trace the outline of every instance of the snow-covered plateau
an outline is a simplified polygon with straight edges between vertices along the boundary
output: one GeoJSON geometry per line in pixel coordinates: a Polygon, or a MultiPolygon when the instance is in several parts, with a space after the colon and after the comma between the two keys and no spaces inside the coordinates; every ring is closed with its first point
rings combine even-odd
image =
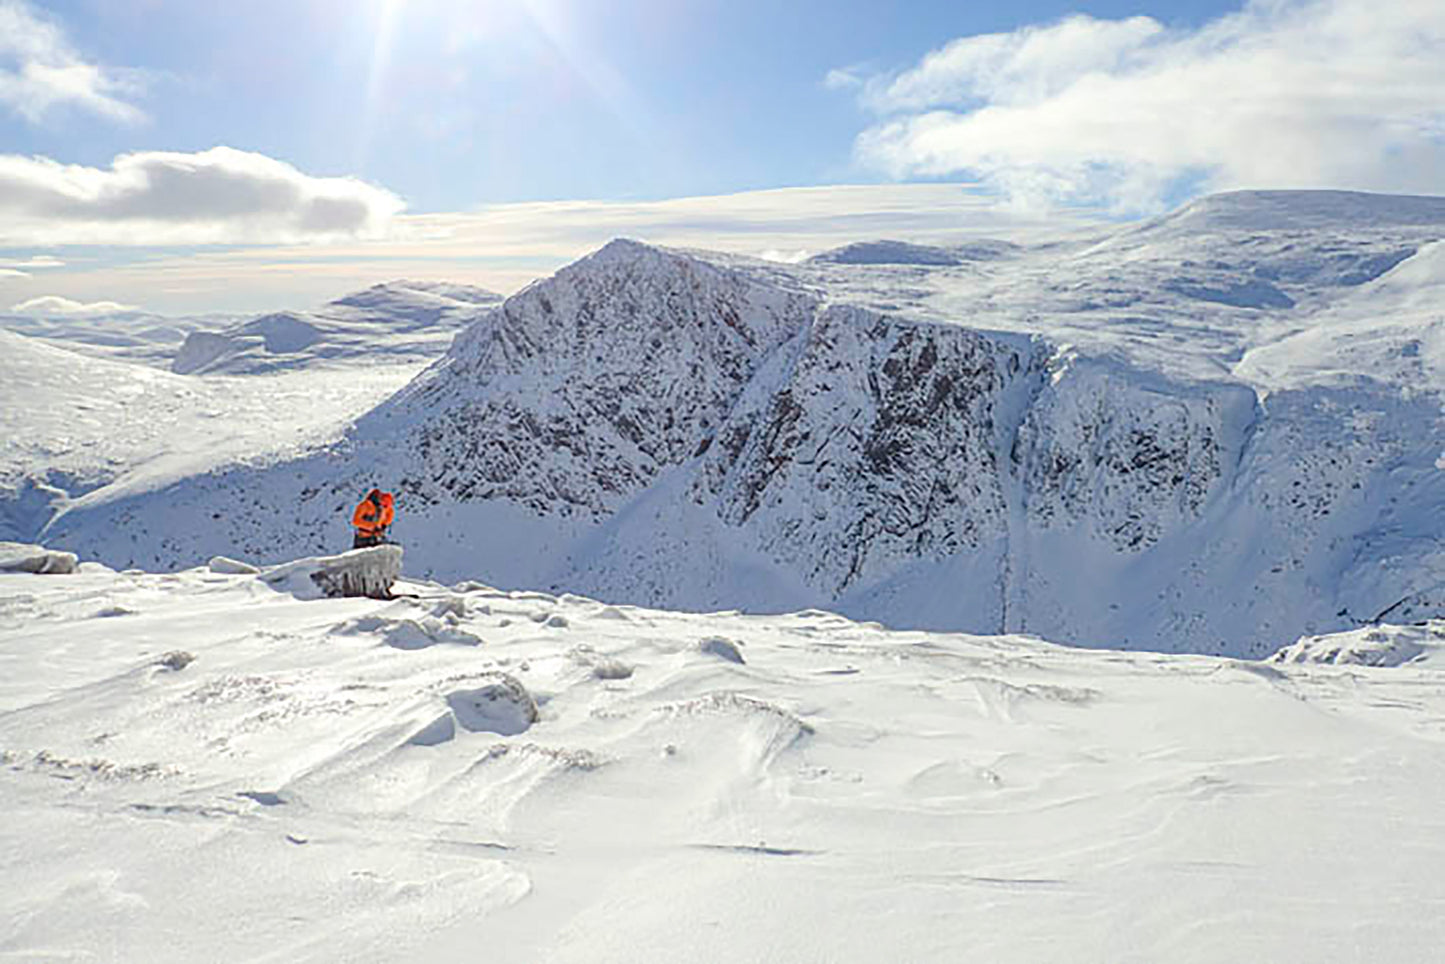
{"type": "MultiPolygon", "coordinates": [[[[868,241],[791,266],[619,240],[477,315],[438,361],[399,391],[330,434],[169,473],[119,466],[109,482],[72,490],[38,451],[11,507],[11,539],[44,542],[117,567],[182,568],[225,553],[272,563],[344,547],[350,506],[372,484],[399,492],[399,537],[415,576],[582,593],[609,601],[694,610],[786,611],[814,606],[903,628],[1030,634],[1078,645],[1262,657],[1302,635],[1344,631],[1386,616],[1403,622],[1445,614],[1445,483],[1440,393],[1445,384],[1445,199],[1316,192],[1246,192],[1208,197],[1164,218],[1050,243],[965,238],[951,248],[868,241]]],[[[280,314],[243,325],[258,345],[231,357],[241,366],[271,336],[300,351],[313,332],[280,314]]],[[[361,369],[317,367],[307,378],[361,369]]]]}
{"type": "Polygon", "coordinates": [[[843,962],[984,960],[998,962],[1434,961],[1445,936],[1445,622],[1314,640],[1274,662],[1065,648],[1027,637],[899,632],[814,610],[785,615],[681,614],[532,592],[402,581],[398,600],[315,599],[225,565],[154,575],[84,563],[75,575],[0,575],[0,960],[255,961],[843,962]],[[1337,658],[1390,648],[1393,660],[1337,658]]]}
{"type": "Polygon", "coordinates": [[[398,281],[304,312],[175,327],[163,358],[150,320],[88,335],[78,319],[0,332],[0,961],[572,961],[1425,962],[1445,944],[1445,426],[1445,200],[1315,192],[1250,192],[1209,197],[1161,219],[1058,240],[969,238],[942,247],[870,239],[790,265],[619,240],[497,304],[479,289],[398,281]],[[351,508],[373,484],[398,493],[395,545],[348,552],[351,508]]]}

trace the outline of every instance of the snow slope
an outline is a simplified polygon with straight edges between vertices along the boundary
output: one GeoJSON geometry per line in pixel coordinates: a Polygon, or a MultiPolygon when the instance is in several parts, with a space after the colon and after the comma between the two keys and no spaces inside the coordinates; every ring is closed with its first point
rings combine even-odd
{"type": "MultiPolygon", "coordinates": [[[[252,575],[116,573],[88,563],[77,576],[0,575],[0,921],[0,957],[16,960],[237,961],[462,961],[487,956],[520,961],[1171,961],[1430,961],[1445,937],[1442,828],[1445,679],[1438,658],[1389,668],[1075,650],[1024,637],[893,632],[813,610],[778,616],[690,615],[602,604],[578,597],[413,582],[416,600],[299,600],[252,575]]],[[[1410,637],[1433,658],[1445,627],[1435,623],[1410,637]]]]}
{"type": "Polygon", "coordinates": [[[177,350],[190,333],[224,328],[239,322],[239,317],[223,314],[179,317],[162,316],[135,310],[96,313],[24,314],[0,313],[0,329],[18,334],[85,355],[118,361],[133,361],[161,368],[169,368],[177,350]]]}
{"type": "Polygon", "coordinates": [[[454,335],[503,299],[498,295],[472,286],[431,282],[399,281],[374,286],[334,301],[313,312],[275,312],[221,330],[192,332],[180,347],[170,368],[178,374],[250,374],[302,368],[393,364],[419,359],[431,361],[444,352],[454,335]]]}
{"type": "Polygon", "coordinates": [[[46,531],[47,540],[118,565],[190,565],[220,553],[272,560],[344,546],[348,509],[374,483],[400,492],[398,533],[418,574],[585,592],[603,599],[687,609],[824,607],[902,627],[1023,633],[1075,644],[1261,656],[1302,635],[1349,629],[1394,609],[1418,620],[1445,612],[1445,480],[1435,465],[1444,450],[1435,328],[1445,201],[1322,192],[1244,192],[1207,198],[1151,223],[950,265],[880,263],[877,256],[786,266],[618,240],[479,317],[440,361],[322,452],[71,505],[46,531]]]}
{"type": "Polygon", "coordinates": [[[87,496],[100,499],[123,497],[244,461],[283,458],[333,442],[352,419],[398,388],[416,373],[421,363],[369,367],[362,371],[306,372],[246,377],[187,378],[140,364],[92,357],[69,351],[20,335],[0,330],[0,430],[6,442],[0,449],[0,540],[32,541],[57,511],[87,496]]]}

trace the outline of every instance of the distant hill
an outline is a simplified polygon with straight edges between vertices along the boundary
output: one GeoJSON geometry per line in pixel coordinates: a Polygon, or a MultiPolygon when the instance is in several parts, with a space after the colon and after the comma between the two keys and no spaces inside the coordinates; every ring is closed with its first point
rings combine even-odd
{"type": "Polygon", "coordinates": [[[333,301],[313,312],[277,312],[214,331],[191,332],[179,349],[170,369],[179,374],[248,374],[321,365],[392,363],[409,358],[438,358],[456,332],[502,301],[502,296],[470,286],[437,282],[398,281],[374,286],[333,301]]]}

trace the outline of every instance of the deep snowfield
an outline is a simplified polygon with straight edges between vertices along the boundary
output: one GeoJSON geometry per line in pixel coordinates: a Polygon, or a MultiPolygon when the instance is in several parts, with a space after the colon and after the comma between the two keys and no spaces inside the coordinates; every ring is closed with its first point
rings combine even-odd
{"type": "Polygon", "coordinates": [[[251,575],[115,573],[87,563],[77,575],[0,575],[0,959],[134,961],[578,961],[1408,962],[1437,960],[1445,933],[1445,626],[1382,628],[1306,643],[1276,663],[1061,648],[1031,638],[899,633],[815,611],[778,616],[686,615],[484,587],[402,584],[420,599],[300,601],[251,575]],[[1380,651],[1387,668],[1329,663],[1380,651]]]}

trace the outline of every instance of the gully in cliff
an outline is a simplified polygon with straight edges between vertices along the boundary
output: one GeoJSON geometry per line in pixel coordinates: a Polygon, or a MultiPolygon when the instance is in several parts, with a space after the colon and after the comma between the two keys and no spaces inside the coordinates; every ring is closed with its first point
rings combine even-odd
{"type": "Polygon", "coordinates": [[[353,548],[365,548],[380,545],[386,542],[387,529],[394,519],[394,495],[373,487],[362,500],[353,513],[352,522],[355,529],[353,548]]]}

